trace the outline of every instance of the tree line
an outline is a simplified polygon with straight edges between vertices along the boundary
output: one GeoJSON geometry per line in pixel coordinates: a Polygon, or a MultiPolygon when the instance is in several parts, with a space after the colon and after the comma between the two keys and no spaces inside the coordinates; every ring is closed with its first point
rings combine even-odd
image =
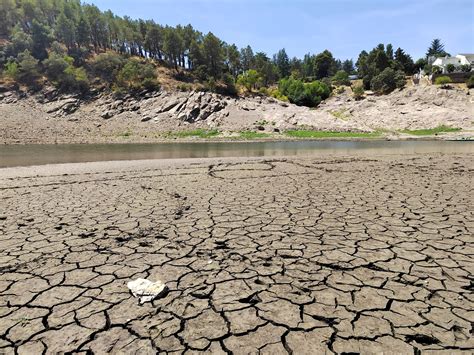
{"type": "MultiPolygon", "coordinates": [[[[379,88],[376,78],[389,68],[392,72],[385,72],[386,76],[397,76],[396,81],[403,75],[412,74],[422,63],[414,63],[411,57],[400,48],[394,50],[392,45],[379,45],[370,52],[362,51],[356,63],[349,59],[342,61],[335,58],[330,51],[326,50],[318,54],[307,54],[301,59],[295,57],[290,58],[283,48],[271,57],[263,52],[256,52],[249,46],[240,49],[234,44],[228,44],[210,32],[205,34],[195,29],[190,25],[173,27],[160,25],[152,20],[135,19],[117,16],[111,11],[102,11],[95,5],[82,3],[78,0],[1,0],[0,6],[0,38],[7,39],[0,46],[0,63],[5,73],[21,81],[33,81],[43,74],[63,88],[87,89],[89,78],[93,76],[108,81],[117,87],[138,88],[143,85],[152,87],[157,85],[151,63],[157,62],[183,72],[190,73],[199,80],[209,82],[221,81],[233,92],[235,82],[239,83],[249,91],[270,86],[288,78],[305,83],[322,80],[328,88],[331,83],[346,84],[350,74],[357,74],[363,79],[365,88],[379,88]]],[[[318,92],[306,85],[306,92],[318,92]]],[[[300,92],[304,86],[297,84],[289,87],[298,87],[300,92]]],[[[303,99],[298,101],[306,102],[311,100],[303,99]]],[[[288,83],[282,82],[280,88],[288,83]]]]}

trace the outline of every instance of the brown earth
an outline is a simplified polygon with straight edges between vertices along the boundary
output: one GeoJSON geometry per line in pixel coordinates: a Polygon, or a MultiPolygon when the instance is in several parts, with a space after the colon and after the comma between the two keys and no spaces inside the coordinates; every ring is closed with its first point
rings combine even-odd
{"type": "Polygon", "coordinates": [[[198,129],[221,131],[219,139],[238,138],[238,132],[247,130],[267,132],[274,139],[288,138],[281,133],[287,130],[303,128],[316,130],[364,132],[383,131],[385,137],[392,139],[408,138],[399,130],[432,128],[442,125],[463,129],[455,137],[474,138],[474,91],[456,86],[449,90],[431,85],[411,86],[384,96],[370,96],[358,102],[353,99],[349,89],[328,99],[315,109],[300,107],[265,97],[232,98],[210,93],[166,91],[142,94],[135,97],[128,95],[120,97],[102,94],[86,99],[80,97],[59,95],[52,89],[44,89],[42,93],[19,97],[17,93],[9,91],[0,94],[0,143],[6,144],[19,143],[93,143],[154,142],[170,139],[168,133],[198,129]]]}
{"type": "Polygon", "coordinates": [[[78,164],[0,170],[0,354],[25,354],[77,352],[112,353],[212,353],[313,354],[355,352],[364,354],[471,353],[474,348],[472,333],[474,321],[473,275],[474,237],[474,160],[471,154],[457,155],[376,156],[369,159],[342,156],[313,159],[223,159],[170,164],[161,162],[78,164]],[[127,289],[127,282],[138,277],[165,281],[170,291],[164,298],[140,306],[127,289]]]}

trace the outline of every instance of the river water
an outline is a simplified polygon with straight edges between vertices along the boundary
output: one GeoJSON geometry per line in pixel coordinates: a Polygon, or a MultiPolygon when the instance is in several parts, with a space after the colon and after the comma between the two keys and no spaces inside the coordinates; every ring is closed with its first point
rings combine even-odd
{"type": "Polygon", "coordinates": [[[374,140],[372,141],[298,141],[256,142],[215,142],[181,143],[131,144],[69,144],[47,145],[6,145],[0,146],[0,168],[7,167],[67,163],[104,161],[125,160],[162,159],[228,157],[296,156],[320,156],[337,154],[346,155],[415,154],[438,153],[474,153],[474,142],[462,141],[388,141],[374,140]]]}

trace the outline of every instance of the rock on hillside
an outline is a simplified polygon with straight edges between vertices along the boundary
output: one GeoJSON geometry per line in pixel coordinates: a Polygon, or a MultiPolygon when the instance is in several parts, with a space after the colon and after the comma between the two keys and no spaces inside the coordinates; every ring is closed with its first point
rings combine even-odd
{"type": "Polygon", "coordinates": [[[347,93],[329,99],[318,108],[318,113],[327,112],[346,120],[354,122],[359,126],[367,126],[373,129],[406,129],[433,128],[441,125],[445,125],[469,129],[473,129],[474,117],[474,90],[467,91],[459,88],[445,89],[435,86],[412,86],[402,90],[398,90],[388,95],[380,96],[370,96],[363,100],[357,101],[350,99],[347,93]]]}
{"type": "Polygon", "coordinates": [[[343,131],[370,131],[382,129],[390,130],[432,128],[441,125],[457,127],[472,131],[474,127],[474,90],[455,88],[449,90],[434,86],[414,86],[383,96],[370,96],[358,102],[353,99],[349,89],[328,99],[317,108],[300,107],[267,97],[256,96],[243,98],[229,97],[207,92],[176,92],[172,91],[144,92],[136,96],[130,95],[117,96],[104,93],[96,93],[87,98],[71,95],[59,95],[53,88],[34,95],[27,95],[9,90],[0,90],[0,114],[3,129],[0,138],[4,142],[76,142],[109,141],[125,132],[132,132],[146,141],[151,140],[160,132],[199,128],[216,128],[222,131],[261,130],[273,132],[304,127],[320,130],[343,131]]]}

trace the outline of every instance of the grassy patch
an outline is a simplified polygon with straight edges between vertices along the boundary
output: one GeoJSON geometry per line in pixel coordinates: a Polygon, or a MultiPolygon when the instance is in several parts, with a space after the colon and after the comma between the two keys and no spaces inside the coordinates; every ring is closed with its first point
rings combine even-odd
{"type": "Polygon", "coordinates": [[[264,138],[271,136],[267,133],[250,131],[242,131],[238,133],[240,134],[239,138],[249,139],[253,139],[264,138]]]}
{"type": "Polygon", "coordinates": [[[331,115],[333,115],[335,118],[340,119],[344,121],[348,120],[350,117],[350,113],[349,115],[346,111],[348,110],[342,109],[344,110],[336,111],[329,111],[331,115]]]}
{"type": "Polygon", "coordinates": [[[291,130],[284,133],[290,137],[301,138],[375,138],[380,137],[381,133],[377,131],[375,132],[347,132],[325,131],[303,130],[291,130]]]}
{"type": "Polygon", "coordinates": [[[122,132],[117,135],[118,137],[122,137],[126,138],[132,136],[132,132],[130,131],[124,131],[126,132],[122,132]]]}
{"type": "Polygon", "coordinates": [[[217,130],[196,129],[194,130],[183,131],[169,132],[164,135],[169,138],[189,138],[193,137],[200,138],[211,138],[216,136],[219,135],[219,131],[217,130]]]}
{"type": "Polygon", "coordinates": [[[461,130],[460,128],[450,127],[442,125],[431,129],[408,130],[404,130],[400,131],[402,133],[419,136],[432,135],[443,133],[456,132],[461,130]]]}

